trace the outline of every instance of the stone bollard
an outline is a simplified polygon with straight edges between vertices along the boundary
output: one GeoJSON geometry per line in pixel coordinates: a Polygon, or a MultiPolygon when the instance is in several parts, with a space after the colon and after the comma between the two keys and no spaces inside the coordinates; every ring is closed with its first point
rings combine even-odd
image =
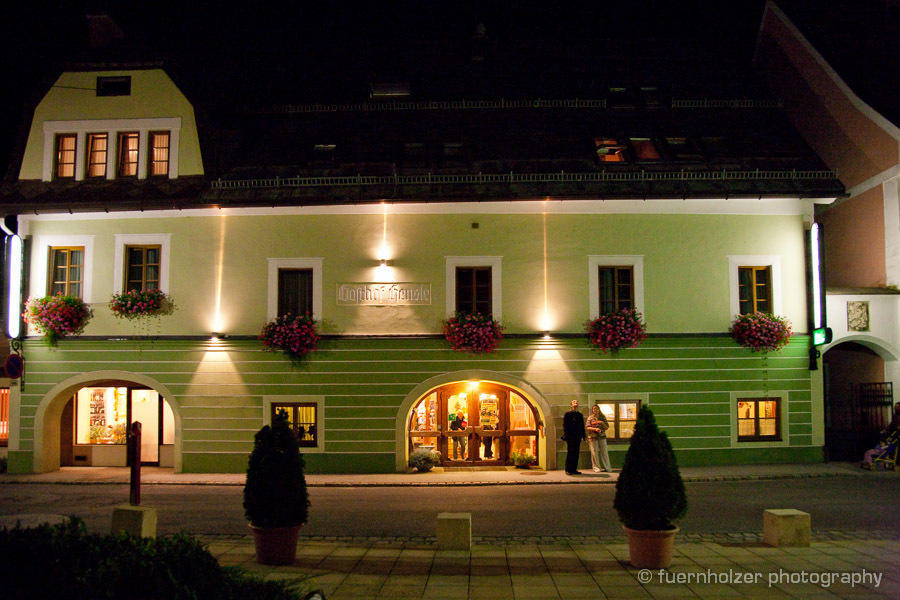
{"type": "Polygon", "coordinates": [[[765,509],[764,514],[764,542],[772,546],[801,546],[806,547],[810,546],[811,528],[811,519],[809,513],[794,509],[765,509]]]}
{"type": "Polygon", "coordinates": [[[136,506],[129,504],[124,504],[114,507],[112,518],[111,532],[115,534],[119,532],[125,532],[130,535],[136,537],[148,537],[155,538],[157,535],[157,509],[144,506],[136,506]]]}
{"type": "Polygon", "coordinates": [[[450,550],[463,550],[467,551],[471,550],[471,513],[456,513],[444,512],[437,515],[437,545],[438,549],[450,550]]]}

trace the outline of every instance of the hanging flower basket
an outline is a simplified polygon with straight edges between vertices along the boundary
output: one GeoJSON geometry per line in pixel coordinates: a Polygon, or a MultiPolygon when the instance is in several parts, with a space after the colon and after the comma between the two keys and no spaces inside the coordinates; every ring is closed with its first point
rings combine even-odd
{"type": "Polygon", "coordinates": [[[617,351],[622,348],[634,348],[646,337],[646,324],[643,320],[640,312],[630,309],[622,309],[615,312],[602,315],[595,319],[588,322],[586,327],[588,336],[592,344],[604,352],[611,351],[617,351]]]}
{"type": "Polygon", "coordinates": [[[466,313],[464,314],[457,314],[443,322],[443,334],[454,350],[478,353],[487,353],[495,351],[502,338],[502,327],[499,323],[488,316],[477,313],[466,313]]]}
{"type": "Polygon", "coordinates": [[[266,351],[282,351],[291,358],[296,360],[316,349],[316,345],[320,339],[316,331],[316,322],[308,315],[295,316],[288,314],[277,318],[264,325],[259,337],[266,351]]]}
{"type": "Polygon", "coordinates": [[[61,294],[39,298],[29,298],[23,316],[26,321],[42,334],[51,346],[55,345],[59,339],[67,336],[80,334],[92,316],[92,311],[81,299],[74,296],[65,296],[61,294]]]}
{"type": "Polygon", "coordinates": [[[162,316],[171,314],[175,307],[174,302],[164,291],[158,289],[145,291],[131,290],[112,295],[109,305],[110,309],[116,318],[122,318],[131,320],[162,316]]]}
{"type": "Polygon", "coordinates": [[[775,351],[783,347],[789,342],[792,335],[792,327],[790,321],[784,317],[770,314],[757,312],[758,313],[738,315],[728,331],[737,343],[755,352],[766,352],[775,351]]]}

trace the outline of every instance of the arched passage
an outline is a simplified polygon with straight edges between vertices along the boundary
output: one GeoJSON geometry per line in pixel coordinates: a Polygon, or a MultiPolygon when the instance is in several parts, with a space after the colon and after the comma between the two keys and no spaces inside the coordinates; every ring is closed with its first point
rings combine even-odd
{"type": "Polygon", "coordinates": [[[418,446],[431,446],[441,451],[444,464],[453,465],[507,464],[512,451],[535,454],[543,468],[555,469],[555,454],[547,451],[547,439],[556,439],[549,404],[535,388],[522,379],[490,371],[472,370],[449,373],[433,377],[419,385],[408,394],[401,405],[396,420],[396,466],[398,471],[405,471],[410,450],[418,446]],[[457,419],[456,414],[462,414],[462,419],[457,419]]]}
{"type": "Polygon", "coordinates": [[[54,471],[60,468],[61,440],[61,431],[64,409],[79,389],[94,386],[106,386],[112,383],[155,391],[168,405],[172,411],[173,454],[172,461],[175,472],[181,472],[182,456],[182,421],[180,408],[175,397],[165,385],[145,375],[124,371],[107,370],[84,373],[69,378],[53,387],[42,399],[37,409],[34,422],[34,446],[33,471],[38,472],[54,471]]]}
{"type": "Polygon", "coordinates": [[[892,384],[886,374],[886,361],[896,361],[896,356],[891,349],[879,344],[877,339],[859,336],[852,338],[844,338],[831,345],[823,355],[825,442],[827,460],[859,460],[865,450],[877,441],[878,432],[891,419],[893,396],[892,384]]]}

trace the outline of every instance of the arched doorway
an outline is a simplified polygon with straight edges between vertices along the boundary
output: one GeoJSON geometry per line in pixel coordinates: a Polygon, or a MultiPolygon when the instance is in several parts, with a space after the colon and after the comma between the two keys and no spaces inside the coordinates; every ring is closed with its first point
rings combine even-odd
{"type": "MultiPolygon", "coordinates": [[[[110,461],[124,465],[117,457],[121,450],[109,450],[119,442],[117,427],[123,412],[126,423],[143,419],[152,422],[151,413],[155,412],[163,424],[163,432],[151,425],[161,435],[154,441],[161,442],[155,455],[159,464],[172,466],[175,472],[181,472],[181,421],[180,407],[172,393],[164,385],[145,375],[123,371],[110,370],[83,373],[65,380],[54,386],[42,399],[35,414],[33,470],[37,473],[58,470],[69,457],[63,453],[64,444],[72,444],[72,460],[76,465],[87,463],[75,461],[79,435],[85,440],[103,442],[96,462],[93,457],[95,444],[91,444],[91,464],[95,466],[110,461]],[[76,422],[79,417],[75,409],[75,400],[80,393],[84,399],[86,409],[80,435],[76,422]],[[93,401],[98,412],[103,405],[104,417],[114,417],[102,424],[95,418],[92,431],[91,414],[93,401]],[[120,405],[116,407],[116,388],[118,392],[120,405]],[[110,387],[115,391],[106,392],[110,387]],[[124,396],[120,388],[125,388],[124,396]]],[[[146,442],[153,443],[153,438],[149,437],[146,442]]],[[[154,457],[152,450],[148,457],[154,457]]]]}
{"type": "Polygon", "coordinates": [[[542,423],[538,411],[521,392],[512,387],[494,382],[474,380],[444,384],[431,390],[414,403],[408,419],[406,432],[407,453],[419,448],[428,448],[440,451],[443,466],[485,466],[510,464],[510,455],[515,452],[531,455],[540,461],[540,438],[542,423]]]}
{"type": "Polygon", "coordinates": [[[891,418],[892,406],[892,383],[885,380],[885,362],[883,357],[867,345],[853,341],[843,341],[829,348],[823,356],[823,367],[825,399],[824,407],[826,460],[835,461],[855,461],[861,458],[863,452],[877,441],[878,433],[891,418]]]}

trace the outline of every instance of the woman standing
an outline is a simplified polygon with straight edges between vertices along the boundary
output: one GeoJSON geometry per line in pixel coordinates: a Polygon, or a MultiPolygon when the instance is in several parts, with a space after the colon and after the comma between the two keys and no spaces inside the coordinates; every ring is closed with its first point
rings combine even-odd
{"type": "Polygon", "coordinates": [[[600,409],[599,404],[595,404],[592,408],[592,414],[588,417],[585,427],[591,454],[592,467],[594,472],[601,472],[600,460],[602,460],[603,472],[610,472],[611,470],[607,447],[606,432],[609,426],[608,422],[600,409]]]}

